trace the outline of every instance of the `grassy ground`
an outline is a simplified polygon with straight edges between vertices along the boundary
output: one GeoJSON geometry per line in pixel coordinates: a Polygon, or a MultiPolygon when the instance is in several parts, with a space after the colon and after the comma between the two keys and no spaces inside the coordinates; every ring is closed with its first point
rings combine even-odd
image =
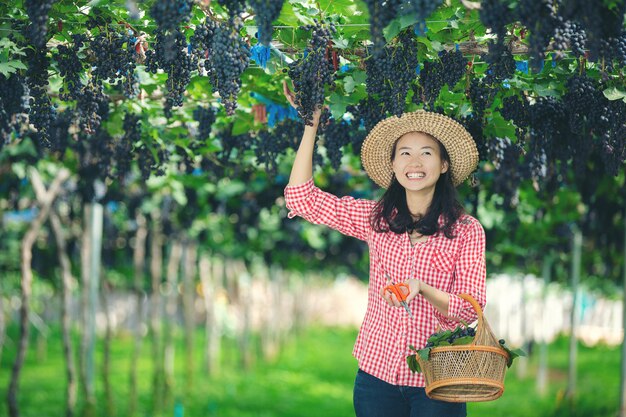
{"type": "MultiPolygon", "coordinates": [[[[313,328],[289,341],[279,356],[269,363],[258,360],[248,371],[243,371],[238,364],[240,359],[234,344],[225,341],[222,368],[211,376],[206,374],[199,353],[191,380],[185,378],[183,361],[178,361],[172,399],[163,413],[154,413],[151,386],[152,366],[149,346],[144,344],[142,357],[139,363],[139,400],[138,416],[168,415],[177,417],[204,416],[236,417],[352,416],[352,387],[357,364],[350,354],[356,333],[355,329],[331,329],[313,328]]],[[[468,416],[485,417],[567,416],[612,417],[617,416],[620,359],[618,348],[579,348],[577,397],[570,403],[562,398],[567,381],[567,341],[563,339],[550,346],[550,384],[547,393],[542,396],[536,395],[536,358],[530,359],[525,377],[519,377],[514,366],[508,373],[505,393],[498,401],[470,404],[468,408],[468,416]]],[[[20,411],[22,417],[64,416],[64,397],[65,377],[61,354],[61,344],[58,336],[52,336],[45,349],[38,349],[35,340],[31,345],[21,379],[20,411]]],[[[114,340],[112,356],[113,416],[128,416],[128,374],[130,338],[119,337],[114,340]]],[[[0,416],[8,415],[5,399],[15,349],[10,345],[5,347],[0,368],[0,416]]],[[[99,401],[97,415],[104,416],[102,382],[98,379],[96,386],[99,401]]],[[[178,345],[176,353],[180,359],[183,351],[182,345],[178,345]]],[[[200,353],[202,340],[199,336],[196,340],[200,353]]],[[[97,360],[101,365],[101,351],[97,360]]]]}

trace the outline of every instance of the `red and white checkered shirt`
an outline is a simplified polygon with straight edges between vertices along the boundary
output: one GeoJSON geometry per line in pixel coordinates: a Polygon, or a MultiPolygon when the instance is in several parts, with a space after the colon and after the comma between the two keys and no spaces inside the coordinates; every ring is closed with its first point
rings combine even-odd
{"type": "Polygon", "coordinates": [[[389,306],[380,294],[380,289],[387,284],[385,272],[397,283],[414,277],[449,294],[448,316],[458,318],[470,323],[477,318],[471,304],[455,295],[468,293],[484,308],[486,299],[485,233],[477,219],[464,214],[454,226],[455,239],[448,239],[442,234],[429,236],[427,241],[412,245],[407,233],[399,234],[393,232],[377,233],[370,226],[370,216],[376,201],[355,198],[348,196],[340,198],[317,188],[311,179],[305,183],[285,188],[286,206],[290,210],[289,217],[300,216],[313,224],[324,224],[344,234],[367,242],[370,252],[369,286],[367,310],[354,347],[353,352],[362,370],[387,382],[396,385],[424,387],[425,383],[422,373],[411,373],[405,358],[414,352],[409,350],[409,344],[419,348],[425,345],[428,337],[440,327],[444,329],[454,328],[458,323],[440,314],[426,299],[419,295],[408,304],[415,319],[410,318],[405,309],[389,306]]]}

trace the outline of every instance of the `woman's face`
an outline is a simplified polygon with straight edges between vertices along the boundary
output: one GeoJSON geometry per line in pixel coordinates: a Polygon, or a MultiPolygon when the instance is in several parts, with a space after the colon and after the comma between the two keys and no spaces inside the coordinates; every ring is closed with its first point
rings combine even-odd
{"type": "Polygon", "coordinates": [[[429,135],[422,132],[409,132],[401,137],[396,143],[392,163],[393,169],[395,176],[401,185],[408,191],[414,191],[433,190],[441,174],[445,173],[449,167],[448,163],[442,158],[439,142],[429,135]]]}

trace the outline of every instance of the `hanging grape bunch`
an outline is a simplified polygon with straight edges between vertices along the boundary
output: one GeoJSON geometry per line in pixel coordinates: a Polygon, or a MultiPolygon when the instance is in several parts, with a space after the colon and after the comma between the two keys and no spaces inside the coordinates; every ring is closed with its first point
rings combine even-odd
{"type": "Polygon", "coordinates": [[[417,42],[410,28],[400,33],[393,43],[386,46],[381,53],[368,56],[365,63],[367,76],[366,85],[368,96],[376,96],[382,103],[387,114],[400,116],[404,112],[407,94],[411,85],[416,77],[416,69],[419,64],[417,60],[417,42]]]}
{"type": "Polygon", "coordinates": [[[332,37],[336,30],[334,23],[325,23],[316,20],[314,25],[308,25],[300,28],[311,32],[311,38],[308,44],[305,55],[290,64],[288,74],[294,84],[296,109],[306,124],[312,125],[313,112],[323,106],[325,99],[325,86],[334,86],[335,72],[328,46],[332,44],[332,37]]]}
{"type": "Polygon", "coordinates": [[[284,0],[249,0],[250,6],[254,9],[255,15],[255,20],[258,26],[259,38],[259,42],[264,45],[269,45],[272,39],[272,24],[279,16],[283,6],[284,0]]]}

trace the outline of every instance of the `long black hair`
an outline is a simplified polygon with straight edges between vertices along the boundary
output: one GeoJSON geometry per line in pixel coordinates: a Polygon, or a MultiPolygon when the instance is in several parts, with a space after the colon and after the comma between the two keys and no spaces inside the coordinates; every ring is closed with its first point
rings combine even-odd
{"type": "MultiPolygon", "coordinates": [[[[452,181],[450,168],[445,173],[441,174],[436,184],[433,199],[425,214],[418,219],[414,221],[408,208],[405,189],[399,182],[394,174],[390,185],[373,209],[370,220],[370,224],[376,232],[382,233],[390,231],[398,234],[415,231],[422,235],[432,235],[441,231],[449,239],[454,238],[453,228],[454,224],[464,212],[463,208],[458,199],[457,191],[452,181]],[[443,224],[440,228],[438,219],[443,216],[443,224]]],[[[433,137],[439,145],[441,158],[451,167],[450,158],[444,146],[437,139],[433,137]]],[[[394,160],[398,138],[392,149],[391,160],[394,160]]]]}

